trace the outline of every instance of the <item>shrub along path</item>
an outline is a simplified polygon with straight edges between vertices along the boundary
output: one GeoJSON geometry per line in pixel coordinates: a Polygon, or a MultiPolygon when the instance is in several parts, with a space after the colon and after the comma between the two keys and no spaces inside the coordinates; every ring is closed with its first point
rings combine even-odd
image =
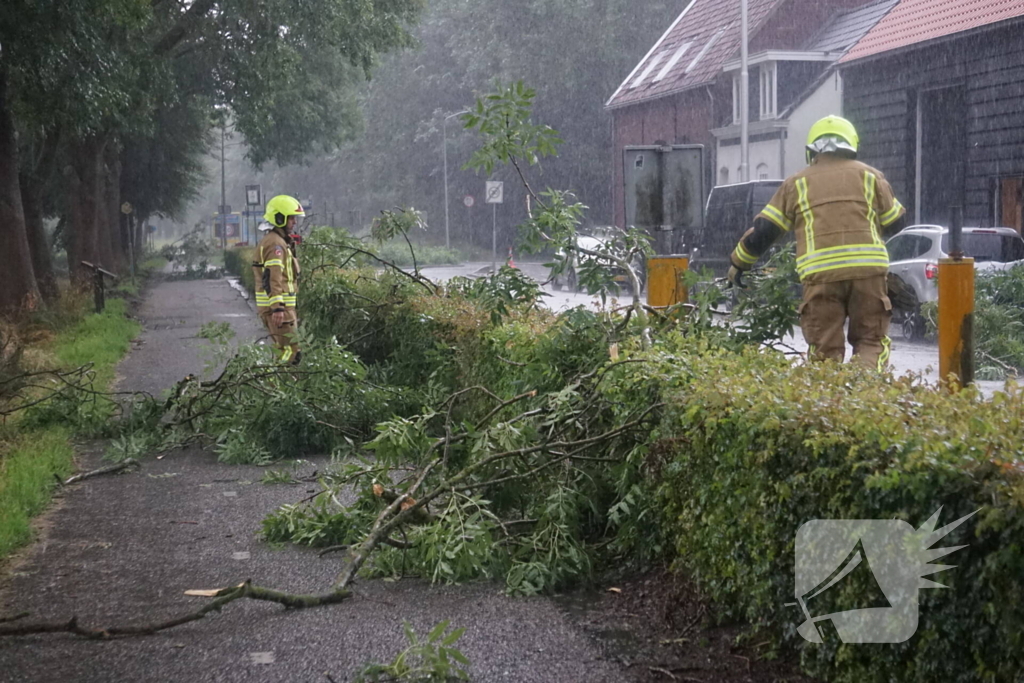
{"type": "MultiPolygon", "coordinates": [[[[468,630],[457,645],[471,660],[474,681],[629,681],[633,673],[614,663],[548,599],[505,598],[496,584],[434,588],[420,581],[360,581],[353,599],[340,605],[290,612],[270,603],[238,601],[206,619],[147,637],[95,642],[64,634],[0,639],[0,681],[188,681],[347,681],[368,661],[388,661],[405,646],[401,621],[406,620],[421,634],[443,619],[468,630]]],[[[214,454],[195,449],[146,460],[140,472],[93,478],[67,488],[59,506],[46,516],[42,537],[13,569],[0,594],[0,616],[30,611],[33,620],[78,618],[85,627],[154,623],[200,608],[206,600],[184,596],[187,589],[224,587],[251,578],[260,585],[297,592],[321,592],[330,586],[340,565],[340,554],[320,559],[314,549],[271,547],[255,538],[261,519],[280,504],[301,500],[308,486],[260,485],[265,469],[217,464],[214,454]]],[[[120,365],[121,389],[161,392],[185,375],[203,370],[205,341],[195,336],[204,323],[227,321],[242,340],[260,335],[260,327],[248,306],[224,281],[172,281],[153,286],[139,313],[146,327],[134,352],[120,365]]],[[[83,470],[101,464],[97,453],[82,455],[83,470]]]]}

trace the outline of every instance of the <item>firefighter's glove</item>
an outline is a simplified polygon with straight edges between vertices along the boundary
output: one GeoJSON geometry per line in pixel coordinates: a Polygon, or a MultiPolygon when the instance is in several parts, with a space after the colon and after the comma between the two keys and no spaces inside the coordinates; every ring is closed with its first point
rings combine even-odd
{"type": "Polygon", "coordinates": [[[732,286],[741,289],[746,289],[746,285],[743,282],[742,277],[745,272],[741,270],[733,265],[731,265],[727,275],[727,279],[732,286]]]}

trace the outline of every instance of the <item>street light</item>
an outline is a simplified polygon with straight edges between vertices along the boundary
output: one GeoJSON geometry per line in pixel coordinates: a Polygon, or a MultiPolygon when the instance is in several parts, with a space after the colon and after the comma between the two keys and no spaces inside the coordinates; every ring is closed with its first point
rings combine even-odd
{"type": "Polygon", "coordinates": [[[749,91],[748,18],[748,0],[740,0],[741,20],[741,60],[739,104],[740,110],[741,140],[740,182],[746,182],[750,181],[749,164],[749,91]]]}
{"type": "Polygon", "coordinates": [[[464,110],[446,116],[443,121],[443,145],[444,189],[445,217],[445,227],[446,249],[450,249],[449,207],[448,180],[447,157],[447,142],[446,129],[447,121],[451,118],[467,113],[470,110],[464,110]]]}

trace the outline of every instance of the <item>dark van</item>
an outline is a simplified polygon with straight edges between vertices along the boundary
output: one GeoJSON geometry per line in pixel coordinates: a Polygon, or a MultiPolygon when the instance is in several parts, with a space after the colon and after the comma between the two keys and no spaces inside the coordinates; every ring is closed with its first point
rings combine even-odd
{"type": "Polygon", "coordinates": [[[694,236],[693,245],[687,245],[691,256],[690,270],[700,271],[706,268],[711,270],[716,277],[725,277],[729,267],[729,257],[742,235],[752,226],[754,218],[768,203],[777,190],[782,184],[783,180],[761,180],[744,183],[718,186],[713,188],[708,198],[703,229],[694,236]]]}

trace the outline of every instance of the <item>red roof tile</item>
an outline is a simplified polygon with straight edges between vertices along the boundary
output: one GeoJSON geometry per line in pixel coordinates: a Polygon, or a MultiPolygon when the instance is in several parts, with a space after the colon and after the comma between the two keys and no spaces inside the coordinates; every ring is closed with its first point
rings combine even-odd
{"type": "Polygon", "coordinates": [[[903,0],[856,44],[839,62],[845,63],[988,25],[1024,15],[1024,0],[903,0]]]}
{"type": "MultiPolygon", "coordinates": [[[[720,74],[723,64],[738,52],[740,44],[740,2],[721,0],[692,0],[677,20],[611,97],[606,106],[612,108],[654,99],[709,83],[720,74]]],[[[772,11],[786,0],[749,0],[748,10],[749,34],[753,36],[772,11]]]]}

